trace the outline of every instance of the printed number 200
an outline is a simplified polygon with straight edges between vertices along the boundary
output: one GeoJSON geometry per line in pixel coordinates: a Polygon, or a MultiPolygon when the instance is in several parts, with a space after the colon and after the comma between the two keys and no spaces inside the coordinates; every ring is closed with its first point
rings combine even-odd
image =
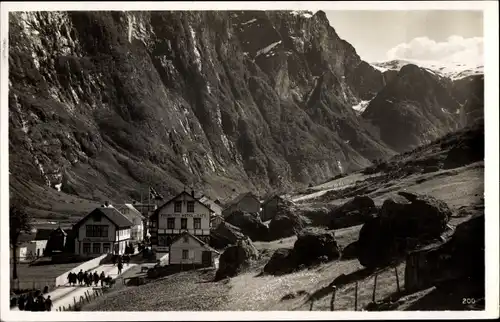
{"type": "Polygon", "coordinates": [[[475,299],[473,298],[463,298],[462,300],[462,304],[464,305],[469,304],[475,304],[475,299]]]}

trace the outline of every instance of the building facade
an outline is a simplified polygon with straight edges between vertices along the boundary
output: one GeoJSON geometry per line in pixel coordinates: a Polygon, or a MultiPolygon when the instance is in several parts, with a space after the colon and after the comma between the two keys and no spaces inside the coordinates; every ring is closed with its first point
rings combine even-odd
{"type": "Polygon", "coordinates": [[[194,191],[190,194],[184,191],[161,206],[155,211],[151,217],[151,241],[153,249],[159,252],[168,252],[172,242],[184,232],[188,232],[204,242],[208,243],[210,239],[210,217],[213,212],[208,206],[202,203],[194,197],[194,191]]]}
{"type": "Polygon", "coordinates": [[[219,255],[217,251],[208,246],[205,242],[187,232],[184,232],[175,239],[174,239],[169,247],[169,265],[194,265],[207,267],[214,266],[215,260],[219,255]]]}
{"type": "Polygon", "coordinates": [[[97,257],[103,254],[110,253],[122,255],[125,251],[125,248],[131,237],[131,229],[133,225],[125,216],[112,206],[105,206],[97,208],[79,221],[74,227],[77,234],[75,241],[75,254],[93,257],[97,257]]]}
{"type": "Polygon", "coordinates": [[[145,218],[132,204],[124,204],[117,208],[120,212],[128,218],[133,224],[131,230],[131,234],[130,238],[132,242],[138,243],[143,241],[145,236],[144,231],[144,227],[146,223],[145,218]]]}
{"type": "Polygon", "coordinates": [[[250,213],[256,213],[260,212],[261,208],[261,203],[258,197],[250,192],[246,192],[248,193],[243,193],[239,195],[228,203],[222,212],[223,217],[225,218],[231,214],[236,211],[240,211],[250,213]]]}

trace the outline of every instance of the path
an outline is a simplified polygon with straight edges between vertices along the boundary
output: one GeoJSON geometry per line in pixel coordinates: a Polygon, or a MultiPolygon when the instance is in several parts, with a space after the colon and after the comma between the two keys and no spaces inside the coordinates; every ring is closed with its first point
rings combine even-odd
{"type": "MultiPolygon", "coordinates": [[[[68,307],[68,305],[74,305],[74,297],[78,301],[82,295],[84,298],[86,291],[93,292],[94,286],[89,287],[83,286],[62,286],[43,296],[46,298],[50,296],[53,303],[53,309],[54,311],[59,309],[59,307],[68,307]]],[[[118,276],[118,269],[116,265],[110,264],[104,264],[90,271],[97,271],[99,275],[104,270],[105,275],[110,277],[115,280],[118,276]]],[[[122,270],[122,274],[129,269],[137,265],[136,264],[131,264],[125,264],[122,270]]],[[[19,309],[17,307],[11,309],[16,311],[19,309]]]]}

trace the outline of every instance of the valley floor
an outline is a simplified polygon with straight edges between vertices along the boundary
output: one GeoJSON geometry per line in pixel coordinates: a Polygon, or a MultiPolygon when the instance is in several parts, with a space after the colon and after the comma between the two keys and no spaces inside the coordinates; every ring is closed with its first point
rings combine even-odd
{"type": "MultiPolygon", "coordinates": [[[[261,259],[248,271],[228,280],[212,282],[215,272],[211,270],[201,270],[178,273],[141,286],[117,288],[82,308],[86,311],[126,311],[229,310],[233,311],[248,310],[310,310],[312,301],[312,310],[330,310],[331,294],[328,285],[341,274],[349,274],[358,275],[358,310],[363,309],[372,299],[374,277],[363,273],[362,267],[357,260],[335,261],[283,276],[261,276],[260,272],[275,249],[283,247],[292,247],[296,237],[290,237],[278,241],[254,243],[261,253],[261,259]]],[[[414,175],[377,186],[369,195],[379,204],[393,193],[402,190],[419,193],[428,194],[445,201],[456,211],[449,224],[455,226],[471,215],[460,215],[464,208],[482,211],[484,186],[484,162],[478,162],[461,168],[414,175]]],[[[453,310],[466,309],[458,303],[454,305],[460,295],[467,291],[465,286],[461,291],[451,287],[446,295],[442,290],[428,289],[402,298],[398,310],[441,310],[448,309],[453,310]]],[[[378,274],[376,299],[380,300],[397,293],[397,287],[395,271],[392,267],[378,274]]],[[[354,282],[338,289],[336,293],[335,310],[354,310],[354,282]]],[[[345,246],[357,239],[361,225],[338,230],[335,233],[339,244],[345,246]]],[[[404,290],[404,277],[405,263],[400,263],[397,267],[400,288],[404,290]]],[[[321,188],[329,189],[336,184],[332,183],[321,188]]],[[[356,180],[364,180],[357,175],[356,180]]]]}

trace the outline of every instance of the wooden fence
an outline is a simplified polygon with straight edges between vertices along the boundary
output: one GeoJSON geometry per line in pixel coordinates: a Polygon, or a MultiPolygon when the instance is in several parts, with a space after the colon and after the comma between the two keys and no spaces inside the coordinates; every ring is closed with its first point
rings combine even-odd
{"type": "MultiPolygon", "coordinates": [[[[373,276],[373,284],[372,299],[371,303],[377,303],[377,294],[376,292],[378,275],[386,269],[376,272],[373,276]]],[[[359,311],[358,302],[358,281],[354,281],[353,304],[353,311],[359,311]]],[[[399,294],[402,290],[400,284],[399,273],[396,265],[392,269],[394,273],[395,277],[396,285],[395,291],[399,294]]],[[[336,286],[332,286],[332,290],[330,302],[330,311],[335,311],[335,304],[336,294],[338,290],[336,286]]],[[[314,304],[314,300],[311,300],[309,310],[313,312],[314,304]]],[[[348,284],[341,286],[346,286],[350,284],[348,284]]],[[[363,308],[360,309],[363,310],[363,308]]]]}
{"type": "Polygon", "coordinates": [[[73,304],[69,304],[66,306],[60,306],[56,308],[55,307],[55,311],[77,311],[81,309],[84,304],[89,303],[104,293],[102,288],[95,288],[92,290],[87,290],[84,295],[79,296],[79,298],[75,297],[73,297],[73,304]]]}

